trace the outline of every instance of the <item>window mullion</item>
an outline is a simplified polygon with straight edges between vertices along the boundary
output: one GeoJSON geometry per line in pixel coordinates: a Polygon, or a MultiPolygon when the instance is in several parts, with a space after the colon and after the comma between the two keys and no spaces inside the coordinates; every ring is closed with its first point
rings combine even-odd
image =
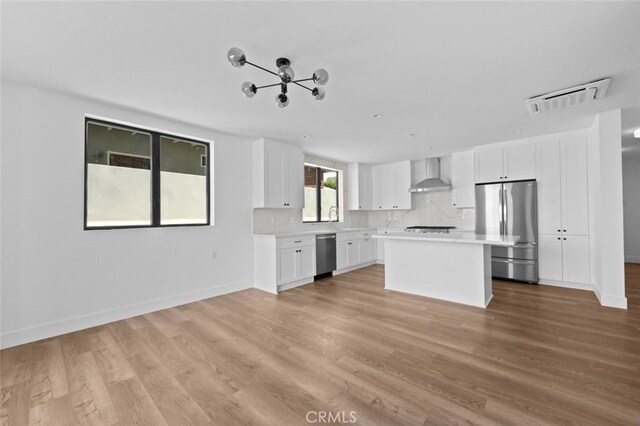
{"type": "Polygon", "coordinates": [[[161,208],[160,197],[161,193],[160,172],[160,134],[154,132],[152,135],[152,164],[151,168],[152,176],[152,226],[156,227],[161,225],[161,208]]]}
{"type": "Polygon", "coordinates": [[[320,175],[321,177],[321,170],[320,168],[316,168],[316,220],[317,222],[321,222],[321,190],[320,186],[321,182],[320,175]]]}

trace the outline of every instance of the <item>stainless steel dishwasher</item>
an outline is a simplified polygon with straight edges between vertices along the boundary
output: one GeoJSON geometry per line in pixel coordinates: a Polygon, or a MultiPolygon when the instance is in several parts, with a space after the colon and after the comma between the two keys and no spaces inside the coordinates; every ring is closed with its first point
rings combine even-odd
{"type": "Polygon", "coordinates": [[[321,276],[330,275],[336,268],[336,233],[328,233],[326,234],[320,234],[316,235],[316,277],[321,276]]]}

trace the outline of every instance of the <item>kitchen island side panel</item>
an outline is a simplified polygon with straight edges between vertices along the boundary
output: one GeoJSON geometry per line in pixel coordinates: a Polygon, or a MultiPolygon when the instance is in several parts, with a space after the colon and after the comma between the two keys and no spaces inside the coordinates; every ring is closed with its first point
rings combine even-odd
{"type": "Polygon", "coordinates": [[[492,298],[490,244],[454,243],[435,241],[418,241],[395,239],[387,239],[385,243],[385,289],[403,292],[485,308],[492,298]]]}

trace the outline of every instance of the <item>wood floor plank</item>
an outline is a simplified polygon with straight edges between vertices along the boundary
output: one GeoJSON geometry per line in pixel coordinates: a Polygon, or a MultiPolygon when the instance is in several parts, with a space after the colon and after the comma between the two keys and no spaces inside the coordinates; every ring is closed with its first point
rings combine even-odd
{"type": "Polygon", "coordinates": [[[31,407],[46,403],[54,399],[60,398],[68,394],[69,390],[61,345],[61,339],[51,339],[42,342],[34,347],[34,352],[31,383],[31,407]]]}
{"type": "Polygon", "coordinates": [[[121,425],[160,426],[168,424],[137,377],[136,377],[112,383],[107,388],[116,409],[118,418],[121,425]]]}
{"type": "Polygon", "coordinates": [[[148,393],[168,423],[172,424],[206,425],[211,423],[211,419],[192,399],[173,376],[162,365],[152,352],[138,354],[128,359],[132,367],[148,393]]]}
{"type": "Polygon", "coordinates": [[[603,308],[591,292],[544,286],[519,285],[494,279],[494,298],[487,310],[384,290],[384,266],[376,265],[325,279],[275,295],[251,289],[140,316],[0,351],[0,425],[52,424],[151,425],[209,424],[222,425],[307,424],[307,415],[339,416],[348,420],[352,411],[359,424],[385,425],[500,424],[525,425],[556,424],[640,424],[640,265],[626,264],[628,310],[603,308]]]}

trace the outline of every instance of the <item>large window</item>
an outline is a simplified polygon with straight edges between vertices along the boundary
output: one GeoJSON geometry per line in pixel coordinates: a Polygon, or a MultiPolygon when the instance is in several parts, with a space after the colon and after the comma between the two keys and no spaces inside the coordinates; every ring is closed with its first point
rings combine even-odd
{"type": "Polygon", "coordinates": [[[304,172],[305,196],[305,202],[303,212],[303,222],[318,222],[339,221],[339,205],[338,201],[339,187],[339,177],[337,171],[309,165],[305,165],[304,172]]]}
{"type": "Polygon", "coordinates": [[[206,225],[210,223],[209,193],[210,157],[208,143],[133,127],[87,118],[85,132],[85,229],[108,229],[113,228],[206,225]]]}

